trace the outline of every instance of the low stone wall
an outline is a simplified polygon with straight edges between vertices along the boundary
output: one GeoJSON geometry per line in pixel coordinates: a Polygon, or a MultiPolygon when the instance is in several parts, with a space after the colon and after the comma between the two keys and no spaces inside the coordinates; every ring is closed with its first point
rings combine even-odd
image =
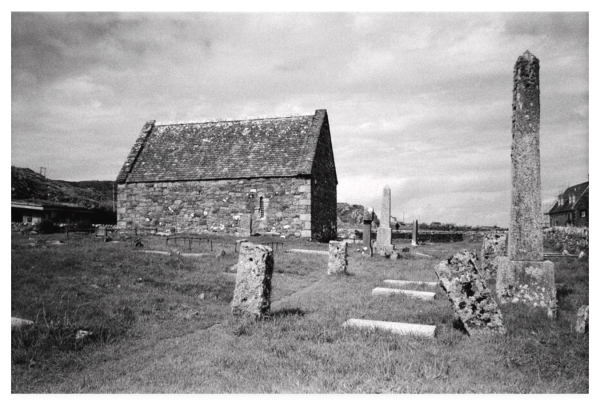
{"type": "Polygon", "coordinates": [[[582,251],[589,252],[589,228],[571,227],[551,227],[543,229],[544,242],[546,246],[550,246],[559,251],[567,250],[569,253],[576,254],[582,251]]]}
{"type": "MultiPolygon", "coordinates": [[[[463,232],[447,231],[427,231],[419,230],[418,235],[418,242],[458,242],[463,241],[463,232]]],[[[412,239],[412,231],[406,231],[402,230],[398,231],[394,230],[392,232],[392,238],[401,239],[412,239]]]]}

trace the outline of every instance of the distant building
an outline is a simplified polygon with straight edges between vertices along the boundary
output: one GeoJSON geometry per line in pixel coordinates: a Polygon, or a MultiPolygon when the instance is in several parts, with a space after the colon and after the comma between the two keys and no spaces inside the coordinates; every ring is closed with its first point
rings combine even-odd
{"type": "Polygon", "coordinates": [[[93,211],[89,209],[74,204],[64,203],[59,203],[45,200],[33,199],[25,200],[11,201],[11,222],[22,222],[30,224],[35,224],[44,219],[49,219],[54,222],[59,223],[72,223],[84,220],[89,220],[92,215],[93,211]]]}
{"type": "Polygon", "coordinates": [[[586,182],[567,188],[563,193],[559,195],[557,201],[553,206],[548,213],[550,220],[550,226],[566,226],[589,227],[589,182],[586,182]]]}

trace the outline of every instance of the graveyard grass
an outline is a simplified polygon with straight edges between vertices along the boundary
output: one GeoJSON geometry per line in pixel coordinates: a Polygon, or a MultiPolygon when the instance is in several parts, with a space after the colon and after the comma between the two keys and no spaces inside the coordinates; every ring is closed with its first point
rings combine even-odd
{"type": "MultiPolygon", "coordinates": [[[[236,238],[218,238],[212,256],[196,258],[140,253],[129,243],[109,243],[89,237],[70,237],[64,245],[49,245],[45,240],[64,239],[63,235],[29,237],[12,235],[11,290],[12,316],[33,320],[35,325],[11,332],[11,389],[13,393],[585,393],[589,392],[589,336],[574,332],[577,309],[588,302],[588,258],[554,259],[559,303],[558,319],[548,321],[544,312],[512,305],[501,305],[507,335],[484,338],[472,338],[455,329],[449,300],[438,286],[432,303],[405,297],[375,298],[370,295],[374,287],[385,287],[383,279],[435,281],[433,266],[462,249],[480,250],[481,242],[468,242],[428,245],[413,249],[405,259],[365,258],[355,251],[360,245],[349,244],[348,276],[327,276],[327,255],[275,252],[271,316],[258,321],[233,318],[229,310],[236,278],[228,269],[238,261],[232,244],[236,238]],[[348,318],[355,318],[437,325],[436,338],[403,337],[380,331],[367,331],[341,327],[348,318]],[[227,251],[223,257],[213,256],[220,247],[227,251]],[[428,258],[413,254],[416,250],[433,256],[428,258]]],[[[327,245],[296,240],[285,240],[285,248],[327,249],[327,245]]],[[[164,238],[147,237],[143,249],[174,250],[165,245],[164,238]]],[[[410,245],[409,241],[394,240],[399,247],[410,245]]],[[[195,244],[191,252],[209,252],[195,244]]],[[[275,241],[264,237],[252,237],[252,241],[275,241]]],[[[428,291],[427,287],[407,288],[428,291]]]]}

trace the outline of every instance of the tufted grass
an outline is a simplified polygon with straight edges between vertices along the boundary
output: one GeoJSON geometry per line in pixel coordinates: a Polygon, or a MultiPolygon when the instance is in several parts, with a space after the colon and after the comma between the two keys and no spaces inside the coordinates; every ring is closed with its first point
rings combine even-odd
{"type": "MultiPolygon", "coordinates": [[[[550,322],[542,312],[512,305],[502,306],[507,336],[473,339],[454,329],[449,300],[438,286],[434,302],[424,302],[406,297],[372,298],[371,289],[383,285],[383,279],[435,281],[434,264],[464,248],[478,250],[481,244],[468,242],[427,245],[415,250],[433,256],[428,258],[410,254],[404,259],[365,258],[355,251],[360,245],[349,245],[348,277],[326,276],[327,256],[275,251],[271,316],[259,321],[231,317],[229,307],[235,283],[231,276],[223,275],[238,260],[231,244],[236,238],[217,238],[226,254],[220,257],[189,258],[140,253],[129,244],[106,243],[90,237],[71,237],[65,246],[41,244],[30,248],[28,236],[12,235],[11,302],[13,316],[33,320],[35,326],[11,333],[11,389],[13,393],[449,393],[589,393],[589,336],[573,332],[578,307],[589,302],[588,259],[556,259],[555,264],[559,301],[559,318],[550,322]],[[349,317],[437,325],[437,337],[428,339],[341,328],[349,317]],[[81,340],[74,337],[80,329],[93,333],[81,340]]],[[[143,249],[174,250],[173,245],[166,246],[162,237],[147,237],[143,249]]],[[[284,246],[326,250],[328,245],[287,239],[284,246]]],[[[34,237],[38,240],[65,238],[58,235],[34,237]]],[[[275,241],[269,237],[252,237],[255,242],[275,241]]],[[[397,247],[407,246],[411,242],[397,240],[397,247]]],[[[416,286],[408,289],[433,290],[416,286]]],[[[180,251],[190,252],[182,243],[180,251]]],[[[191,252],[207,252],[199,247],[191,252]]]]}

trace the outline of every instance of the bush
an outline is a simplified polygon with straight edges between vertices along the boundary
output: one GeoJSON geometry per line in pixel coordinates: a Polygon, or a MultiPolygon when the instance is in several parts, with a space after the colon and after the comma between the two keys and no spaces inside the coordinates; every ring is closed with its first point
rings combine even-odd
{"type": "Polygon", "coordinates": [[[54,222],[48,219],[44,219],[35,224],[34,229],[34,230],[44,234],[48,234],[51,233],[56,232],[58,228],[57,227],[54,223],[54,222]]]}

